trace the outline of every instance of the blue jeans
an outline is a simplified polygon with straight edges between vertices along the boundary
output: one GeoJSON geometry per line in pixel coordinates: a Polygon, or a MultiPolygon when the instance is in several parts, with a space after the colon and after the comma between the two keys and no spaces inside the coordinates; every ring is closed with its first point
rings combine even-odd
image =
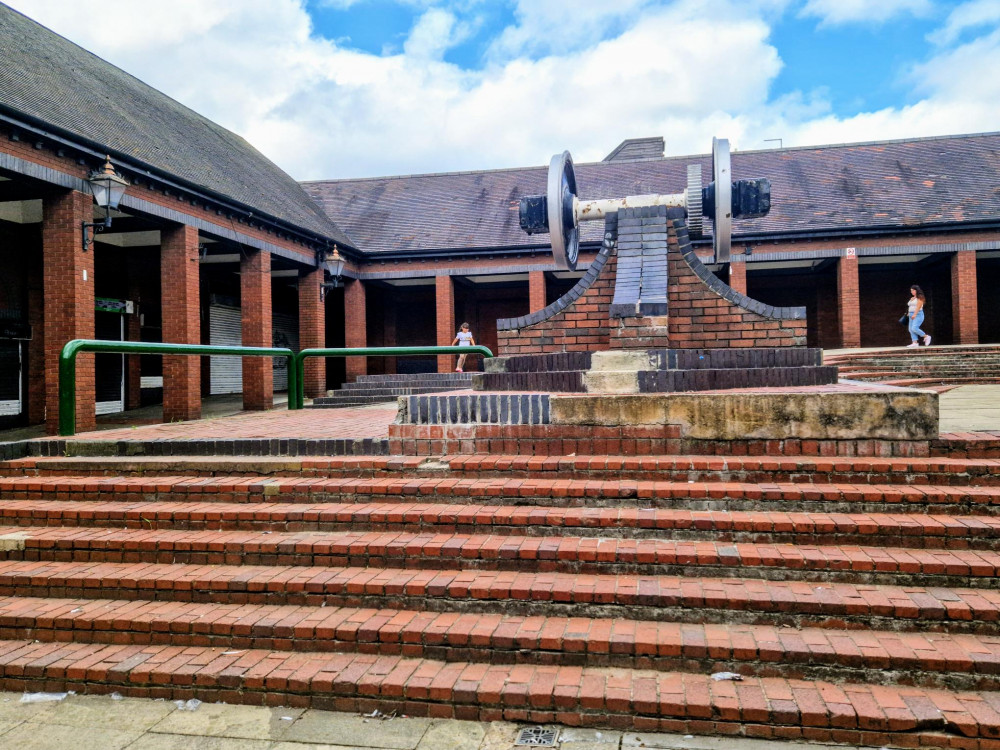
{"type": "Polygon", "coordinates": [[[909,319],[908,328],[912,342],[916,342],[918,338],[926,336],[925,332],[920,327],[924,320],[924,310],[919,310],[914,317],[909,319]]]}

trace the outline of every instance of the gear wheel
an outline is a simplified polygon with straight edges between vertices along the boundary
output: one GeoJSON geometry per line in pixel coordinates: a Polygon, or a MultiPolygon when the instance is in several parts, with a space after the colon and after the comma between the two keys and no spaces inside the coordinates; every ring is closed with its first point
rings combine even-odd
{"type": "Polygon", "coordinates": [[[697,165],[688,165],[687,172],[686,205],[687,209],[687,220],[690,237],[701,237],[703,233],[702,179],[701,174],[701,167],[697,165]]]}

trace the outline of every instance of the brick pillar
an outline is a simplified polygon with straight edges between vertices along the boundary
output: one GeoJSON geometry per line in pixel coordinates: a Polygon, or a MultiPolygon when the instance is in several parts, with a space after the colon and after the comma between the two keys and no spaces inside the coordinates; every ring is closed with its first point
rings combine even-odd
{"type": "Polygon", "coordinates": [[[729,286],[736,291],[745,295],[747,294],[747,271],[745,262],[737,262],[734,257],[729,264],[729,286]]]}
{"type": "Polygon", "coordinates": [[[955,253],[951,260],[951,288],[953,327],[953,344],[979,344],[978,321],[978,292],[976,258],[975,251],[967,250],[955,253]]]}
{"type": "MultiPolygon", "coordinates": [[[[345,339],[345,348],[355,348],[367,346],[367,317],[366,292],[362,280],[349,280],[345,282],[344,301],[345,339]]],[[[345,364],[346,382],[354,382],[359,376],[367,374],[367,357],[348,357],[345,364]]]]}
{"type": "Polygon", "coordinates": [[[546,292],[545,271],[531,271],[529,274],[529,313],[538,311],[544,309],[546,305],[546,292]]]}
{"type": "MultiPolygon", "coordinates": [[[[44,200],[42,230],[43,264],[46,407],[45,420],[49,435],[58,432],[58,358],[62,347],[67,341],[77,338],[94,339],[94,247],[83,253],[81,230],[82,222],[92,220],[93,196],[77,191],[69,191],[44,200]]],[[[93,430],[96,425],[95,407],[96,403],[94,354],[82,353],[76,357],[76,425],[78,433],[93,430]]]]}
{"type": "MultiPolygon", "coordinates": [[[[271,347],[273,343],[271,299],[270,255],[264,251],[247,250],[241,261],[241,288],[242,344],[246,346],[271,347]]],[[[267,410],[273,407],[273,362],[270,357],[243,357],[242,374],[243,406],[245,410],[267,410]]]]}
{"type": "Polygon", "coordinates": [[[860,347],[860,324],[858,264],[856,256],[842,257],[838,260],[837,273],[837,305],[840,334],[840,346],[844,348],[855,348],[860,347]]]}
{"type": "MultiPolygon", "coordinates": [[[[454,283],[452,277],[448,275],[438,275],[435,280],[436,294],[436,322],[437,346],[448,346],[454,341],[456,330],[454,295],[454,283]]],[[[455,355],[439,355],[438,360],[438,372],[443,373],[450,372],[454,369],[456,360],[455,355]]]]}
{"type": "MultiPolygon", "coordinates": [[[[201,344],[198,236],[197,228],[185,225],[161,229],[160,275],[161,291],[162,338],[163,343],[201,344]]],[[[168,422],[201,418],[201,358],[190,356],[164,356],[163,361],[163,421],[168,422]]],[[[244,326],[247,317],[244,311],[244,326]]]]}
{"type": "MultiPolygon", "coordinates": [[[[318,267],[301,272],[298,285],[299,337],[299,345],[301,349],[314,348],[324,348],[326,344],[325,321],[325,304],[320,298],[323,270],[318,267]]],[[[304,363],[304,397],[313,398],[326,395],[326,361],[321,358],[307,358],[304,363]]]]}
{"type": "MultiPolygon", "coordinates": [[[[141,335],[140,314],[142,310],[141,301],[141,286],[139,282],[141,271],[135,255],[130,254],[126,261],[127,285],[127,298],[133,302],[135,306],[134,313],[126,317],[126,341],[141,341],[141,335]]],[[[125,355],[126,397],[125,409],[135,409],[141,405],[141,355],[125,355]]]]}

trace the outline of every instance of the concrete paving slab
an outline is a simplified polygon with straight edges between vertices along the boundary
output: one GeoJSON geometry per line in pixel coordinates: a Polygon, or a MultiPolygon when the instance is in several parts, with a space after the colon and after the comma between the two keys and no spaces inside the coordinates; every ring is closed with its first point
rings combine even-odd
{"type": "Polygon", "coordinates": [[[53,704],[51,710],[38,717],[33,717],[31,721],[46,725],[53,724],[81,727],[101,727],[130,732],[143,732],[155,725],[176,709],[173,703],[133,699],[114,700],[109,696],[78,696],[71,696],[64,701],[53,704]]]}
{"type": "MultiPolygon", "coordinates": [[[[270,750],[370,750],[369,746],[362,747],[356,746],[335,745],[292,742],[279,742],[271,747],[270,750]]],[[[471,750],[476,746],[472,746],[471,750]]]]}
{"type": "Polygon", "coordinates": [[[143,735],[130,746],[127,750],[271,750],[273,742],[269,740],[252,740],[236,738],[214,737],[205,737],[177,734],[164,734],[148,733],[143,735]]]}
{"type": "Polygon", "coordinates": [[[214,704],[204,703],[192,712],[175,710],[154,726],[151,731],[157,733],[236,738],[260,740],[283,740],[289,728],[303,713],[303,709],[277,708],[238,705],[214,704]]]}
{"type": "Polygon", "coordinates": [[[560,732],[559,741],[565,745],[570,745],[573,750],[583,750],[575,743],[610,743],[616,746],[621,741],[622,733],[614,730],[602,730],[567,727],[560,732]]]}
{"type": "Polygon", "coordinates": [[[17,720],[0,720],[0,747],[6,746],[2,739],[5,734],[23,723],[23,721],[17,720]]]}
{"type": "Polygon", "coordinates": [[[940,419],[940,428],[942,432],[961,432],[985,430],[1000,430],[1000,385],[966,385],[949,390],[939,395],[940,419]]]}
{"type": "Polygon", "coordinates": [[[52,710],[57,704],[53,702],[26,704],[21,702],[22,693],[2,692],[0,696],[0,720],[9,721],[25,721],[52,710]]]}
{"type": "Polygon", "coordinates": [[[620,747],[624,750],[632,748],[643,748],[661,750],[844,750],[844,746],[752,739],[737,737],[716,737],[658,733],[624,733],[620,747]]]}
{"type": "Polygon", "coordinates": [[[142,736],[143,731],[124,731],[97,726],[81,727],[30,721],[23,723],[2,735],[3,747],[16,748],[20,750],[67,750],[71,748],[100,748],[100,750],[122,750],[142,736]]]}
{"type": "Polygon", "coordinates": [[[513,750],[515,737],[520,728],[518,725],[505,722],[490,722],[486,728],[486,734],[478,750],[513,750]]]}
{"type": "Polygon", "coordinates": [[[486,735],[486,726],[480,723],[468,721],[448,720],[434,721],[425,733],[416,750],[466,750],[479,747],[486,735]]]}
{"type": "Polygon", "coordinates": [[[309,711],[291,726],[283,738],[287,741],[350,745],[356,745],[362,747],[395,750],[415,750],[431,724],[432,720],[418,718],[379,720],[343,714],[309,711]]]}

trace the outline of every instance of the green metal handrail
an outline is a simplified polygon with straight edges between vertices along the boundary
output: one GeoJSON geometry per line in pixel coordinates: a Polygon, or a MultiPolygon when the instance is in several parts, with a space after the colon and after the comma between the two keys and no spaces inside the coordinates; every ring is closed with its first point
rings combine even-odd
{"type": "Polygon", "coordinates": [[[59,435],[64,436],[75,435],[76,423],[76,355],[81,352],[176,355],[248,356],[286,357],[288,361],[288,392],[289,408],[301,401],[298,391],[300,381],[295,378],[295,354],[291,349],[280,348],[206,345],[75,339],[64,344],[59,357],[59,435]]]}
{"type": "Polygon", "coordinates": [[[485,346],[477,345],[475,346],[435,346],[413,347],[381,347],[314,349],[305,349],[294,355],[295,378],[298,382],[294,406],[289,394],[289,409],[301,409],[304,405],[304,360],[308,357],[386,356],[442,355],[453,354],[480,354],[486,359],[494,356],[491,350],[485,346]]]}

